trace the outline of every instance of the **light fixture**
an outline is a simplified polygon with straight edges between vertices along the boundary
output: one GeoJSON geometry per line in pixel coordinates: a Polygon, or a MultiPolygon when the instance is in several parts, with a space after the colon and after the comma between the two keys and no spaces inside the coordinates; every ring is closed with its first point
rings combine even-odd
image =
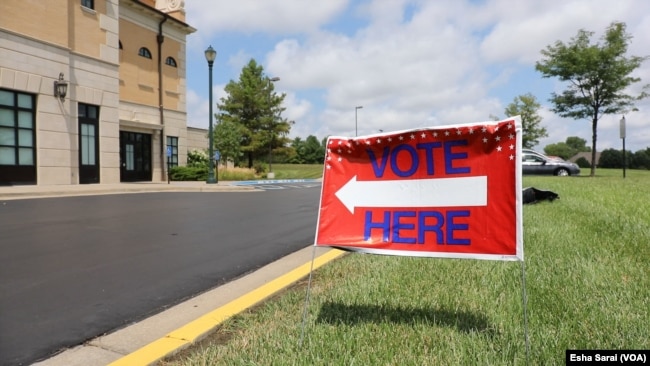
{"type": "MultiPolygon", "coordinates": [[[[209,130],[208,134],[209,138],[209,149],[208,147],[209,154],[208,158],[209,158],[208,176],[206,182],[208,184],[214,184],[218,183],[218,170],[216,176],[214,171],[215,167],[214,150],[213,116],[213,97],[212,72],[214,60],[216,59],[217,53],[210,45],[209,48],[204,51],[205,57],[208,63],[209,69],[209,130]]],[[[217,170],[218,168],[218,162],[217,164],[217,170]]]]}
{"type": "Polygon", "coordinates": [[[60,72],[58,80],[54,80],[54,96],[57,97],[63,102],[67,93],[68,85],[68,84],[64,79],[64,74],[60,72]]]}
{"type": "Polygon", "coordinates": [[[358,136],[358,127],[357,120],[358,110],[363,108],[363,106],[356,106],[355,109],[355,136],[358,136]]]}

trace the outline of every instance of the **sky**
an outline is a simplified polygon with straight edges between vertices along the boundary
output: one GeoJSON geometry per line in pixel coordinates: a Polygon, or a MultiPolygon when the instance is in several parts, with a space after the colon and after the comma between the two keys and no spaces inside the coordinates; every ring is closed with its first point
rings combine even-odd
{"type": "MultiPolygon", "coordinates": [[[[535,148],[541,152],[546,145],[565,141],[568,136],[579,136],[592,146],[591,121],[562,118],[552,112],[551,93],[561,93],[567,85],[551,78],[544,78],[535,69],[535,62],[542,60],[541,50],[557,41],[568,42],[582,29],[594,32],[593,42],[597,42],[611,22],[625,22],[632,37],[627,56],[650,56],[650,0],[329,0],[185,0],[186,22],[198,30],[187,37],[187,96],[188,126],[209,128],[209,71],[204,52],[210,45],[218,52],[213,68],[213,109],[225,94],[224,87],[229,81],[238,81],[243,67],[252,59],[262,66],[265,76],[281,78],[274,84],[276,92],[286,94],[283,117],[294,122],[289,138],[315,136],[320,140],[328,136],[359,136],[393,131],[492,120],[491,116],[506,118],[503,111],[517,96],[532,93],[542,106],[538,112],[548,133],[535,148]]],[[[650,147],[650,97],[636,104],[638,110],[626,113],[626,149],[634,152],[650,147]]],[[[622,149],[619,125],[622,115],[606,115],[599,120],[597,150],[622,149]]],[[[637,96],[645,84],[650,84],[650,58],[631,75],[642,79],[626,91],[637,96]]]]}

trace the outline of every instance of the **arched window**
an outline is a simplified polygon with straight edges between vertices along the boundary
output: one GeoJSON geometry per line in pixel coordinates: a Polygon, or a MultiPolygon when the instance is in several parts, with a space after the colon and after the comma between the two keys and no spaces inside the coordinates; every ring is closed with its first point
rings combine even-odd
{"type": "Polygon", "coordinates": [[[167,57],[165,63],[165,64],[170,66],[173,67],[177,67],[177,64],[174,58],[170,57],[167,57]]]}
{"type": "Polygon", "coordinates": [[[138,54],[143,57],[151,59],[152,57],[151,52],[145,47],[141,47],[139,50],[138,54]]]}

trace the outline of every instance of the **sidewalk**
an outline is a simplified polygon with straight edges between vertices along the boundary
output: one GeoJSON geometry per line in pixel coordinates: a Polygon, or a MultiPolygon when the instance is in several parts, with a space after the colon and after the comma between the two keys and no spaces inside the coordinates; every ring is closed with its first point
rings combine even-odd
{"type": "Polygon", "coordinates": [[[196,182],[181,181],[177,182],[149,182],[127,183],[100,184],[52,185],[30,185],[0,186],[0,200],[24,199],[33,198],[54,197],[84,195],[116,194],[155,192],[215,192],[226,191],[231,192],[254,191],[254,187],[233,185],[233,182],[221,182],[214,184],[208,184],[205,182],[196,182]]]}

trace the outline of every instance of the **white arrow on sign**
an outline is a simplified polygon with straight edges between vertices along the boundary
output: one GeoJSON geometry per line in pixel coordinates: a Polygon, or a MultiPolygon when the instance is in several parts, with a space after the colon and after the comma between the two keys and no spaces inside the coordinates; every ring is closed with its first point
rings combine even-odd
{"type": "Polygon", "coordinates": [[[335,193],[335,194],[352,214],[356,207],[444,207],[469,206],[487,206],[487,176],[409,180],[359,181],[358,182],[356,175],[335,193]]]}

